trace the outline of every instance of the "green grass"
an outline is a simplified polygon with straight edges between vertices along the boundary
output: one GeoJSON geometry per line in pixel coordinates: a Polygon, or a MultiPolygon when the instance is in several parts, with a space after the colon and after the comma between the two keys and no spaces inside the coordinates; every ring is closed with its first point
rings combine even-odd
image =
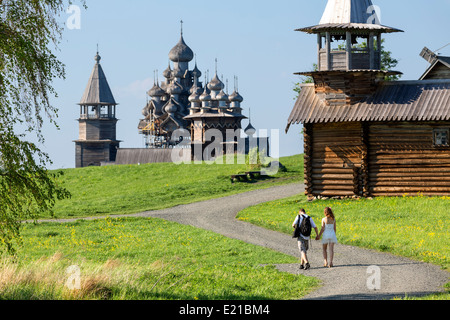
{"type": "Polygon", "coordinates": [[[316,279],[278,272],[272,264],[285,263],[299,263],[296,258],[227,238],[211,232],[158,219],[131,218],[121,219],[106,218],[92,221],[80,221],[66,224],[48,223],[36,225],[28,223],[22,231],[24,244],[14,262],[4,257],[0,263],[0,299],[14,300],[47,299],[100,299],[123,300],[249,300],[296,299],[300,298],[319,284],[316,279]],[[69,277],[65,270],[72,265],[79,266],[81,274],[81,290],[71,290],[65,285],[69,277]]]}
{"type": "MultiPolygon", "coordinates": [[[[343,244],[373,249],[383,252],[387,252],[438,265],[447,270],[450,268],[450,217],[449,213],[450,197],[442,197],[406,196],[400,197],[351,200],[320,200],[308,202],[305,196],[301,195],[286,199],[267,203],[248,208],[239,213],[238,219],[273,230],[290,234],[292,233],[292,224],[300,208],[304,208],[307,212],[319,226],[324,214],[324,207],[331,207],[335,212],[337,223],[337,234],[339,242],[343,244]]],[[[431,299],[450,299],[450,292],[445,294],[427,297],[431,299]]]]}
{"type": "Polygon", "coordinates": [[[63,176],[59,178],[59,182],[71,192],[73,198],[57,202],[55,213],[57,218],[111,215],[135,213],[171,207],[252,190],[266,188],[276,185],[302,181],[303,166],[302,155],[280,158],[281,163],[287,167],[287,171],[268,178],[247,183],[241,182],[232,184],[229,176],[248,170],[246,165],[230,164],[186,164],[178,165],[170,163],[100,167],[94,167],[79,169],[66,169],[63,176]]]}
{"type": "Polygon", "coordinates": [[[351,200],[325,200],[308,202],[305,196],[301,195],[286,199],[263,204],[248,208],[239,213],[238,218],[270,229],[290,234],[292,230],[292,224],[300,208],[304,208],[319,226],[324,215],[323,211],[325,207],[331,207],[335,213],[338,225],[337,233],[339,242],[344,244],[363,247],[396,254],[439,265],[445,269],[450,268],[450,224],[448,208],[450,207],[450,197],[413,197],[383,198],[351,200]]]}

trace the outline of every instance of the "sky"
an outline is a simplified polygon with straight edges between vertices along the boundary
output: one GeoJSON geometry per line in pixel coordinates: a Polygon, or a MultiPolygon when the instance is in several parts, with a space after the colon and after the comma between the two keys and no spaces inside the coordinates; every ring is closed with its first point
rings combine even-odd
{"type": "MultiPolygon", "coordinates": [[[[250,108],[252,125],[259,130],[279,130],[279,148],[273,148],[281,157],[302,153],[301,125],[292,126],[286,135],[285,130],[288,118],[295,102],[294,84],[300,80],[294,72],[309,71],[317,59],[316,36],[294,31],[299,28],[318,24],[328,0],[289,0],[267,1],[263,0],[227,1],[195,0],[132,0],[128,1],[108,0],[87,0],[87,9],[81,8],[79,26],[69,28],[74,12],[66,12],[61,15],[62,24],[69,21],[56,55],[66,66],[66,78],[54,81],[54,87],[59,95],[51,100],[59,110],[58,119],[59,131],[50,123],[45,124],[43,132],[46,139],[41,148],[48,153],[53,162],[49,169],[75,168],[75,142],[78,137],[79,102],[83,94],[93,67],[98,43],[102,66],[118,105],[117,110],[118,123],[117,136],[123,148],[141,148],[145,145],[137,127],[147,100],[146,92],[154,85],[154,70],[159,70],[159,80],[163,79],[162,72],[167,68],[169,51],[176,45],[180,37],[180,21],[183,20],[184,40],[197,56],[198,67],[204,73],[208,69],[212,75],[215,68],[215,59],[218,59],[218,75],[228,79],[232,90],[234,76],[239,77],[239,91],[243,98],[244,114],[248,116],[250,108]]],[[[417,80],[424,72],[429,64],[418,55],[425,46],[434,51],[450,43],[448,33],[450,22],[447,15],[450,10],[450,0],[373,0],[381,9],[381,24],[400,29],[406,32],[385,35],[385,46],[399,62],[396,70],[403,72],[402,80],[417,80]]],[[[438,52],[443,55],[450,55],[450,45],[438,52]]]]}

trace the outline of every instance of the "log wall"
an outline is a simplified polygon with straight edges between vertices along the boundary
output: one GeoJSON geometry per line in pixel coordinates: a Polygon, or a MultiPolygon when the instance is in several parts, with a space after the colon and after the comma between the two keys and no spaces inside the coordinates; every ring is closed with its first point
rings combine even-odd
{"type": "MultiPolygon", "coordinates": [[[[352,196],[359,192],[360,179],[359,175],[355,177],[355,169],[359,173],[362,161],[361,123],[354,123],[314,124],[309,140],[312,146],[308,148],[310,155],[308,159],[309,163],[305,167],[307,189],[310,190],[312,195],[331,196],[352,196]]],[[[305,138],[305,145],[307,141],[305,138]]]]}
{"type": "Polygon", "coordinates": [[[405,122],[403,123],[375,123],[370,126],[369,135],[370,150],[369,155],[369,175],[370,193],[374,196],[400,196],[406,194],[412,195],[420,192],[425,195],[450,195],[450,147],[434,147],[433,130],[439,128],[450,128],[450,122],[435,122],[423,123],[405,122]]]}
{"type": "Polygon", "coordinates": [[[117,148],[119,147],[119,143],[105,142],[97,141],[99,142],[87,142],[77,141],[75,153],[76,153],[76,168],[81,168],[91,166],[100,166],[102,162],[108,162],[115,161],[116,159],[117,148]]]}
{"type": "Polygon", "coordinates": [[[450,195],[450,147],[434,147],[433,130],[441,128],[446,129],[450,128],[450,122],[396,122],[362,123],[354,122],[352,123],[333,123],[306,125],[304,130],[305,152],[305,176],[306,194],[310,196],[342,197],[361,196],[390,196],[415,195],[419,193],[425,195],[450,195]]]}

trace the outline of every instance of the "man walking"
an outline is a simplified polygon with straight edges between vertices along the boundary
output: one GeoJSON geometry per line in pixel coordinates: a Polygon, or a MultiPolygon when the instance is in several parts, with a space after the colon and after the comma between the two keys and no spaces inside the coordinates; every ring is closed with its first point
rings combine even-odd
{"type": "Polygon", "coordinates": [[[299,227],[300,231],[298,239],[298,246],[300,251],[301,257],[301,264],[300,269],[309,270],[310,266],[307,256],[307,252],[309,249],[309,242],[312,228],[316,233],[316,238],[319,233],[317,228],[312,218],[307,215],[304,209],[301,209],[292,226],[294,228],[299,227]]]}

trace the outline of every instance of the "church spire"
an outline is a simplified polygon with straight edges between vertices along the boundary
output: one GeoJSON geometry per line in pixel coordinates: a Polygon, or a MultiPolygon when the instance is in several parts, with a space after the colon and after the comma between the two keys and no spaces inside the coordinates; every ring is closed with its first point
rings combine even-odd
{"type": "Polygon", "coordinates": [[[81,100],[80,105],[117,105],[102,67],[100,63],[101,57],[97,51],[95,58],[96,64],[95,64],[87,85],[85,91],[81,100]]]}

